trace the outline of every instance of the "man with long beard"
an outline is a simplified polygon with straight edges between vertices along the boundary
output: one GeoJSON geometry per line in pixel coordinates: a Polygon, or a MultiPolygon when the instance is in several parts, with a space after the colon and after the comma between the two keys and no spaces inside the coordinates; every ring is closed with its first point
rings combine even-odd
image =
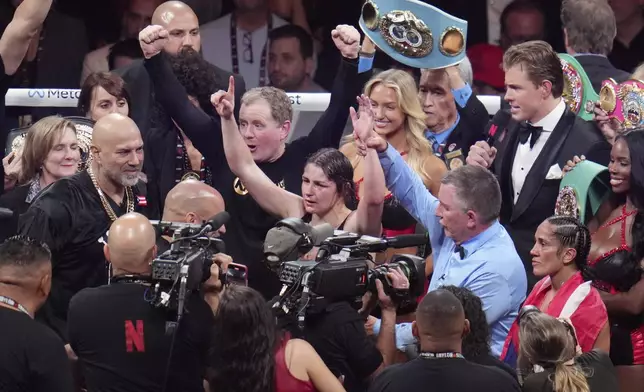
{"type": "MultiPolygon", "coordinates": [[[[161,4],[155,11],[152,18],[152,24],[161,26],[169,32],[169,43],[164,47],[163,52],[170,57],[179,55],[184,48],[191,48],[197,52],[201,53],[201,39],[199,27],[199,21],[193,10],[187,5],[179,1],[168,1],[161,4]]],[[[119,72],[125,81],[132,101],[131,117],[137,124],[145,140],[151,125],[150,120],[154,115],[153,85],[142,61],[135,61],[132,65],[119,72]]],[[[227,87],[231,73],[213,65],[211,69],[213,78],[222,82],[211,93],[227,87]]],[[[234,75],[236,86],[240,86],[236,98],[236,107],[240,106],[240,100],[245,90],[244,80],[239,75],[234,75]]],[[[209,109],[211,105],[207,105],[204,110],[209,109]]]]}
{"type": "Polygon", "coordinates": [[[136,125],[131,119],[119,114],[110,114],[98,120],[94,127],[91,148],[92,160],[87,169],[73,176],[59,180],[43,191],[20,218],[18,232],[48,245],[52,252],[52,263],[53,267],[52,288],[48,301],[37,316],[65,340],[66,334],[66,321],[69,302],[73,295],[84,288],[108,284],[109,275],[103,249],[109,227],[121,215],[132,212],[147,213],[147,202],[136,187],[143,176],[141,171],[143,163],[143,141],[136,125]]]}

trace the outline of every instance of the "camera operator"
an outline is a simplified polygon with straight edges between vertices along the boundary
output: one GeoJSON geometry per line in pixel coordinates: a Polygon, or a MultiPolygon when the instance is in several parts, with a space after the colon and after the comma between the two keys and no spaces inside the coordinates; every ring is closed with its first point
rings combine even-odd
{"type": "MultiPolygon", "coordinates": [[[[113,267],[113,276],[109,285],[81,290],[71,301],[68,316],[68,332],[70,345],[80,362],[84,378],[89,390],[163,391],[203,391],[206,358],[210,343],[210,330],[214,321],[213,313],[205,301],[197,295],[189,294],[186,300],[186,308],[178,325],[168,320],[176,320],[176,313],[166,309],[155,308],[151,303],[151,262],[155,259],[157,251],[155,230],[147,218],[137,213],[129,213],[117,219],[111,226],[108,241],[103,252],[113,267]]],[[[216,264],[212,263],[210,279],[204,284],[203,291],[220,290],[216,264]]]]}
{"type": "MultiPolygon", "coordinates": [[[[215,189],[200,181],[192,179],[188,179],[178,183],[168,192],[165,200],[162,221],[167,222],[181,222],[193,224],[199,224],[225,210],[225,203],[220,193],[215,189]]],[[[158,253],[161,254],[170,248],[170,243],[171,237],[164,235],[157,240],[158,253]]],[[[220,226],[213,235],[223,235],[225,232],[225,226],[220,226]]]]}
{"type": "Polygon", "coordinates": [[[8,239],[0,245],[0,323],[2,330],[0,337],[0,388],[3,392],[24,391],[71,392],[73,387],[72,376],[61,340],[55,333],[33,319],[35,313],[45,302],[50,291],[52,270],[50,249],[45,245],[25,237],[17,236],[8,239]]]}
{"type": "MultiPolygon", "coordinates": [[[[333,373],[338,377],[344,380],[343,384],[348,392],[365,391],[368,386],[370,379],[385,367],[393,363],[396,353],[395,340],[396,304],[384,291],[382,281],[376,280],[377,295],[372,295],[369,291],[363,298],[364,306],[358,313],[348,301],[337,301],[327,306],[324,312],[308,315],[301,337],[310,343],[333,373]],[[376,345],[367,335],[364,327],[365,319],[379,300],[382,311],[382,324],[376,345]]],[[[390,269],[387,275],[392,287],[399,293],[403,293],[409,289],[409,282],[400,269],[390,269]]],[[[295,336],[299,332],[292,331],[295,336]]]]}

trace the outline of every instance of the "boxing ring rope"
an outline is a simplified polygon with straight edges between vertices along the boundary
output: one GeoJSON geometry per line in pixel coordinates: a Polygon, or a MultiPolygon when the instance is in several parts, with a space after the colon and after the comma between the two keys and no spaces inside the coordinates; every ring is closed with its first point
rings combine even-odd
{"type": "MultiPolygon", "coordinates": [[[[79,89],[9,89],[5,98],[6,106],[37,107],[76,107],[78,98],[80,93],[79,89]]],[[[293,111],[313,112],[324,111],[328,106],[330,98],[330,93],[287,93],[293,106],[293,111]]],[[[500,97],[496,96],[477,96],[485,106],[490,115],[494,115],[500,108],[500,97]]]]}

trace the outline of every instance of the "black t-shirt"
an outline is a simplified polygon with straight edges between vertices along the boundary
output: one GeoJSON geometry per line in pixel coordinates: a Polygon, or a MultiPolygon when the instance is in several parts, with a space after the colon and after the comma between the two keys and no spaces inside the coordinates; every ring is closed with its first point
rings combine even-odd
{"type": "MultiPolygon", "coordinates": [[[[69,302],[73,295],[84,288],[100,286],[107,283],[107,265],[103,251],[111,221],[102,205],[98,194],[87,172],[84,171],[73,176],[59,180],[41,192],[28,209],[19,219],[18,233],[42,241],[51,248],[53,270],[52,289],[47,302],[36,316],[50,326],[65,340],[65,322],[69,302]]],[[[127,210],[125,199],[121,207],[108,198],[112,208],[119,217],[127,210]]],[[[147,209],[139,204],[135,187],[134,196],[135,211],[147,214],[147,209]]]]}
{"type": "Polygon", "coordinates": [[[487,366],[495,367],[508,373],[513,379],[517,380],[517,374],[516,370],[507,364],[501,361],[495,357],[489,354],[484,354],[479,356],[466,358],[471,362],[487,366]]]}
{"type": "Polygon", "coordinates": [[[364,327],[364,320],[348,302],[339,302],[328,307],[326,313],[311,315],[306,317],[306,326],[302,337],[313,346],[324,362],[336,377],[344,376],[344,387],[349,392],[365,391],[367,386],[369,377],[379,368],[383,361],[382,356],[375,344],[366,334],[364,327]]]}
{"type": "Polygon", "coordinates": [[[74,388],[71,367],[65,351],[63,342],[52,331],[23,313],[8,308],[0,307],[0,324],[2,331],[0,335],[0,391],[7,392],[40,392],[72,392],[74,388]]]}
{"type": "MultiPolygon", "coordinates": [[[[576,358],[576,361],[586,376],[591,392],[618,391],[619,386],[615,370],[608,354],[597,350],[593,350],[583,354],[576,358]]],[[[523,392],[554,392],[552,380],[553,370],[546,369],[545,371],[529,375],[525,380],[523,387],[523,392]]]]}
{"type": "MultiPolygon", "coordinates": [[[[248,266],[249,286],[261,292],[267,300],[277,294],[281,288],[277,276],[263,264],[263,242],[268,231],[277,223],[278,219],[262,210],[231,171],[227,163],[220,132],[221,124],[218,116],[210,116],[201,110],[194,110],[194,106],[190,104],[185,90],[176,79],[169,64],[160,56],[155,56],[144,63],[146,69],[153,79],[165,81],[155,87],[156,100],[165,102],[167,106],[184,108],[183,113],[176,113],[173,118],[205,158],[212,171],[213,185],[222,195],[231,218],[226,227],[226,234],[222,237],[226,244],[227,252],[234,261],[248,266]]],[[[283,155],[275,161],[257,164],[261,170],[275,183],[296,194],[301,194],[301,178],[306,161],[309,156],[320,149],[326,147],[338,148],[349,113],[349,107],[355,103],[355,98],[371,75],[370,71],[358,74],[357,60],[342,60],[337,72],[331,94],[329,105],[320,119],[308,135],[288,144],[283,155]]]]}
{"type": "Polygon", "coordinates": [[[517,381],[512,379],[507,373],[497,368],[480,365],[458,358],[426,359],[418,358],[404,364],[394,365],[385,369],[376,378],[370,387],[368,392],[396,392],[415,391],[422,387],[422,391],[429,392],[435,391],[440,392],[446,391],[471,392],[491,391],[498,392],[517,392],[521,390],[517,381]]]}
{"type": "MultiPolygon", "coordinates": [[[[155,308],[145,300],[148,287],[142,284],[122,282],[96,288],[84,289],[75,296],[70,303],[68,319],[68,332],[70,344],[80,361],[87,386],[89,391],[134,392],[144,391],[157,392],[162,390],[173,334],[166,330],[167,322],[177,320],[167,309],[155,308]]],[[[191,294],[186,304],[186,310],[176,332],[168,382],[167,391],[203,391],[203,377],[214,316],[208,305],[196,294],[191,294]]]]}

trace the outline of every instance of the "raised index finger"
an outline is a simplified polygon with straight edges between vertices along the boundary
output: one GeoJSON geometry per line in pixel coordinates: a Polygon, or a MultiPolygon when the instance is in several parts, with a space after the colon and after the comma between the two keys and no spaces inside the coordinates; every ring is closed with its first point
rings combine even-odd
{"type": "Polygon", "coordinates": [[[229,78],[228,94],[229,93],[233,98],[235,95],[235,86],[234,77],[231,75],[229,78]]]}

